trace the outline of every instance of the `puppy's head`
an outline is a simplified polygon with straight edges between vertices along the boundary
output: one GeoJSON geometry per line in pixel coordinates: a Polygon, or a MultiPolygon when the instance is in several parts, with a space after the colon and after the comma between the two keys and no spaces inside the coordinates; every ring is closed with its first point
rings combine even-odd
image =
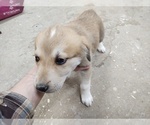
{"type": "Polygon", "coordinates": [[[54,92],[62,87],[64,82],[69,75],[70,75],[72,71],[74,71],[77,66],[82,63],[82,61],[85,57],[85,60],[89,61],[89,49],[85,41],[87,41],[86,40],[77,34],[77,33],[70,29],[66,27],[60,26],[54,26],[54,27],[47,29],[39,34],[36,39],[35,44],[35,59],[37,66],[36,84],[36,88],[40,91],[48,93],[54,92]]]}

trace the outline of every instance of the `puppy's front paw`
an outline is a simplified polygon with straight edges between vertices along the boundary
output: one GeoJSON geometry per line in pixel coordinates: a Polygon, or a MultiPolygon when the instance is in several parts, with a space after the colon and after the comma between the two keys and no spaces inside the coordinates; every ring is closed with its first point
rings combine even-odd
{"type": "Polygon", "coordinates": [[[81,94],[81,97],[82,103],[88,107],[92,105],[93,99],[92,95],[90,94],[92,93],[85,93],[81,94]]]}

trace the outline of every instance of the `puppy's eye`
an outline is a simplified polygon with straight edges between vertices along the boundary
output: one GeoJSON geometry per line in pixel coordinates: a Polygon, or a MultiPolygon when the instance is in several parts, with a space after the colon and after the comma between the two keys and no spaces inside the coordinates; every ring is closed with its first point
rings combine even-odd
{"type": "Polygon", "coordinates": [[[57,65],[62,65],[66,63],[67,59],[63,59],[63,58],[56,57],[55,62],[57,65]]]}
{"type": "Polygon", "coordinates": [[[35,56],[35,61],[38,62],[40,61],[40,58],[37,56],[35,56]]]}

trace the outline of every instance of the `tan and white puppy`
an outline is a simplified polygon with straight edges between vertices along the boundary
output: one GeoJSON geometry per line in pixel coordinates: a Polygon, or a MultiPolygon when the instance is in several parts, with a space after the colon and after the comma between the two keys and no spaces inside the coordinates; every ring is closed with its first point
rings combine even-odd
{"type": "Polygon", "coordinates": [[[35,59],[38,69],[37,68],[36,85],[36,89],[43,92],[47,93],[51,93],[62,88],[63,85],[67,77],[69,77],[72,72],[75,71],[79,73],[80,75],[81,82],[80,86],[81,94],[81,102],[87,106],[91,106],[93,99],[90,91],[91,77],[92,71],[91,73],[92,67],[92,54],[97,50],[103,52],[105,52],[105,48],[103,45],[102,41],[104,37],[104,29],[103,24],[100,18],[96,13],[94,10],[87,10],[82,13],[78,18],[64,25],[56,25],[48,28],[43,31],[36,37],[35,44],[35,59]]]}

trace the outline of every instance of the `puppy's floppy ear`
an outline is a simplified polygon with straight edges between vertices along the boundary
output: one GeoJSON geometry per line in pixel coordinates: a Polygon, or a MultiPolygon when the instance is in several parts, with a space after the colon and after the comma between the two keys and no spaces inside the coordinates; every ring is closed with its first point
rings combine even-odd
{"type": "Polygon", "coordinates": [[[82,37],[82,53],[85,55],[87,56],[85,56],[88,61],[91,62],[91,53],[90,46],[86,38],[84,37],[82,37]]]}

